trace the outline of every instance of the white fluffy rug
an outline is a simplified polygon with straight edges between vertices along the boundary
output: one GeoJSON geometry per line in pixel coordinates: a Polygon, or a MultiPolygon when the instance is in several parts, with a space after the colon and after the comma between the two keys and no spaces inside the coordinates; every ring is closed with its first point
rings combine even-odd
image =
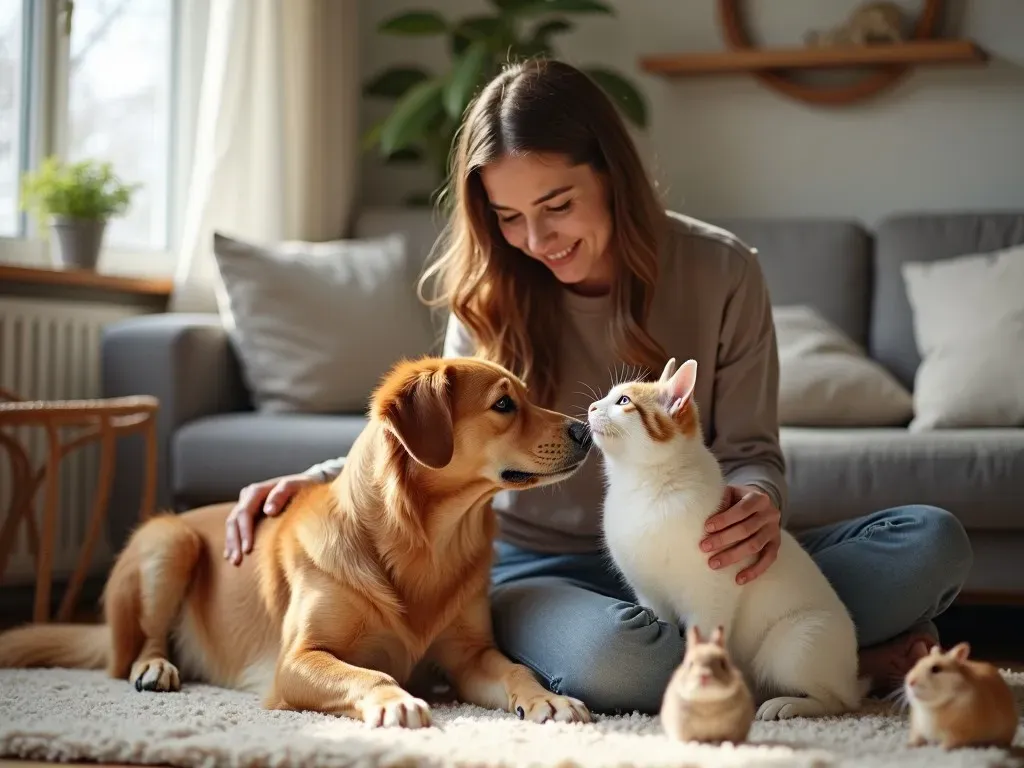
{"type": "MultiPolygon", "coordinates": [[[[1020,728],[1013,752],[992,749],[946,752],[934,747],[906,749],[906,714],[874,714],[830,720],[800,720],[754,725],[748,745],[720,747],[674,743],[662,734],[657,718],[637,716],[601,719],[589,725],[524,724],[512,715],[465,706],[437,706],[434,710],[435,729],[412,731],[371,728],[350,720],[305,713],[263,711],[255,696],[198,685],[186,685],[180,693],[138,693],[125,682],[108,679],[100,672],[52,670],[0,670],[0,756],[56,761],[90,761],[181,766],[318,766],[354,768],[441,766],[529,766],[539,768],[662,766],[914,766],[929,768],[1024,765],[1024,727],[1020,728]]],[[[1024,698],[1024,674],[1006,672],[1019,700],[1024,698]]]]}

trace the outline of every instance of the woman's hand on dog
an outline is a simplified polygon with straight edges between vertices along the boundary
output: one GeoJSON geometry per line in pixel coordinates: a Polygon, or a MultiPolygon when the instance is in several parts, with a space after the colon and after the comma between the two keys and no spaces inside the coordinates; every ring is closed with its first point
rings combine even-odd
{"type": "Polygon", "coordinates": [[[719,512],[708,519],[705,530],[710,534],[701,541],[701,550],[708,554],[710,567],[715,569],[725,567],[754,555],[758,556],[754,563],[738,573],[736,577],[737,583],[744,584],[760,576],[776,560],[781,542],[781,514],[767,495],[759,488],[752,486],[727,486],[719,512]]]}
{"type": "Polygon", "coordinates": [[[319,483],[320,479],[307,475],[289,475],[248,485],[241,492],[238,501],[229,514],[225,523],[226,531],[224,557],[237,566],[242,562],[244,554],[249,554],[252,550],[254,522],[257,515],[261,512],[269,516],[275,516],[280,513],[295,494],[302,487],[319,483]]]}

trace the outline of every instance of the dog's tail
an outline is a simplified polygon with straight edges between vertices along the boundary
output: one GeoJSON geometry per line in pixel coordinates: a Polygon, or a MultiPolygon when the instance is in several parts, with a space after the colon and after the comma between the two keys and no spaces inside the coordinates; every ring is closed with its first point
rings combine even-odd
{"type": "Polygon", "coordinates": [[[103,669],[107,666],[111,653],[111,634],[108,625],[70,624],[31,624],[0,633],[0,668],[55,667],[89,669],[103,669]]]}

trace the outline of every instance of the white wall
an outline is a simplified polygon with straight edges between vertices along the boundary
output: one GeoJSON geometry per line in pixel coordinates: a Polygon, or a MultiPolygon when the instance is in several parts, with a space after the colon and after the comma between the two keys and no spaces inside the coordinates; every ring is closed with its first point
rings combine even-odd
{"type": "MultiPolygon", "coordinates": [[[[990,51],[993,59],[986,68],[922,68],[912,71],[898,86],[867,102],[843,108],[810,107],[784,98],[745,75],[692,79],[668,79],[640,71],[637,58],[647,54],[723,48],[714,0],[611,0],[619,16],[580,18],[578,29],[559,39],[559,54],[573,63],[590,64],[607,55],[607,63],[632,76],[643,87],[651,108],[651,126],[637,138],[669,205],[696,216],[854,216],[870,224],[891,211],[978,208],[1024,208],[1024,2],[1020,0],[947,0],[947,35],[970,37],[990,51]]],[[[440,41],[390,39],[375,32],[378,20],[402,10],[431,7],[452,18],[488,8],[488,0],[362,0],[363,76],[398,61],[443,65],[447,57],[440,41]]],[[[857,4],[854,0],[741,1],[757,44],[798,44],[805,29],[837,22],[857,4]]],[[[395,203],[430,178],[409,169],[384,168],[372,157],[364,162],[364,201],[369,204],[395,203]]],[[[381,105],[366,103],[362,117],[364,127],[383,114],[381,105]]],[[[903,2],[911,13],[923,3],[903,2]]]]}

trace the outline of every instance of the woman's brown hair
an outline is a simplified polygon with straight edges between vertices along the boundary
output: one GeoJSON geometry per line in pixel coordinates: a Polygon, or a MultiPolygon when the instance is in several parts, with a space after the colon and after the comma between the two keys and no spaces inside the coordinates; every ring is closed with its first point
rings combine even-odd
{"type": "Polygon", "coordinates": [[[501,364],[523,378],[538,402],[553,408],[560,379],[561,285],[544,265],[524,255],[503,238],[478,172],[482,167],[508,154],[547,153],[562,155],[575,164],[586,163],[606,179],[613,229],[610,247],[615,256],[612,296],[615,309],[610,331],[614,348],[622,362],[659,373],[667,355],[645,329],[657,278],[659,249],[666,216],[620,115],[602,89],[579,69],[555,60],[532,60],[507,67],[483,89],[466,111],[453,153],[446,199],[449,218],[444,235],[439,241],[440,257],[427,268],[420,282],[421,293],[426,280],[435,277],[436,295],[425,303],[445,307],[460,320],[476,343],[477,354],[501,364]]]}

